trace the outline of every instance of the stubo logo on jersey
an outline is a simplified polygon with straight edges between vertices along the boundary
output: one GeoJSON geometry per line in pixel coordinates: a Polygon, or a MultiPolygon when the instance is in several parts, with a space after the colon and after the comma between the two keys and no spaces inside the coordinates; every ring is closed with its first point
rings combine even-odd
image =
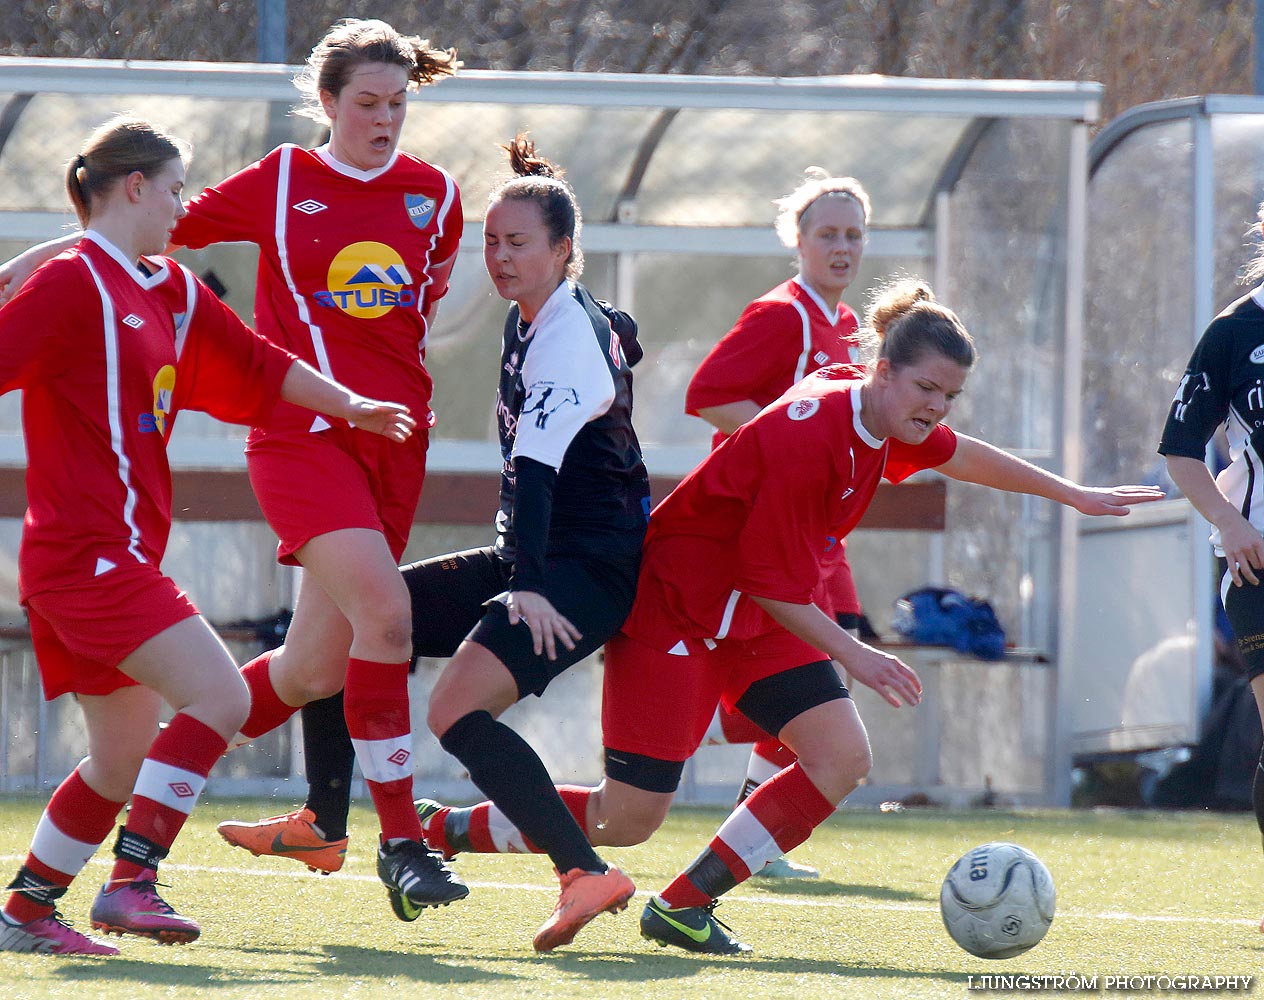
{"type": "Polygon", "coordinates": [[[153,412],[140,414],[138,422],[138,430],[143,433],[166,433],[172,409],[173,393],[176,376],[176,369],[170,365],[165,365],[158,370],[153,381],[153,412]]]}
{"type": "Polygon", "coordinates": [[[321,306],[340,309],[355,318],[368,319],[383,316],[397,306],[408,307],[416,303],[418,293],[411,287],[413,280],[400,255],[390,246],[372,241],[362,241],[343,248],[331,262],[327,275],[328,289],[315,292],[313,297],[321,306]]]}

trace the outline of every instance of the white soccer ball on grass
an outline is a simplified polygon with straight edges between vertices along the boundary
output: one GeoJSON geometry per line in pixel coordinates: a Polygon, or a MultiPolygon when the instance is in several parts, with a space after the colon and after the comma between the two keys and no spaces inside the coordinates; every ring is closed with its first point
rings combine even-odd
{"type": "Polygon", "coordinates": [[[1026,952],[1042,940],[1052,923],[1055,907],[1055,890],[1052,878],[1046,866],[1031,852],[1013,843],[993,842],[976,847],[961,857],[948,872],[941,889],[941,913],[945,927],[955,942],[972,955],[987,959],[1005,959],[1026,952]]]}

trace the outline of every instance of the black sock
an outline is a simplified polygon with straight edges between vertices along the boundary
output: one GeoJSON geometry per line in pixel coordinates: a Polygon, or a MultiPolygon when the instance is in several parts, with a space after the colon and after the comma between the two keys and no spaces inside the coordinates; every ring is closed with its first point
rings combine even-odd
{"type": "Polygon", "coordinates": [[[1260,831],[1264,836],[1264,748],[1262,748],[1260,761],[1257,766],[1252,785],[1252,800],[1254,812],[1260,831]]]}
{"type": "Polygon", "coordinates": [[[683,873],[695,887],[711,899],[716,899],[737,885],[738,881],[727,864],[708,846],[689,866],[683,873]]]}
{"type": "Polygon", "coordinates": [[[603,872],[608,867],[597,855],[558,794],[546,769],[536,753],[519,735],[484,711],[476,711],[466,715],[453,724],[440,739],[441,746],[464,765],[474,783],[533,844],[547,852],[559,872],[564,873],[576,868],[586,871],[603,872]]]}
{"type": "Polygon", "coordinates": [[[337,840],[347,836],[346,832],[355,755],[344,717],[343,694],[339,693],[331,697],[309,703],[301,709],[305,766],[309,788],[306,805],[315,813],[315,822],[327,840],[337,840]]]}

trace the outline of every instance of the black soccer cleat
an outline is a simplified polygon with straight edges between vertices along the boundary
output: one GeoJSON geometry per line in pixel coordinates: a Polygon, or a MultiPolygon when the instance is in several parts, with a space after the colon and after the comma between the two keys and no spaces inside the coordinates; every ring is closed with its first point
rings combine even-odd
{"type": "Polygon", "coordinates": [[[657,897],[652,897],[643,911],[640,921],[641,936],[662,946],[672,945],[696,952],[723,955],[748,953],[753,950],[727,932],[732,930],[714,916],[717,900],[704,907],[669,908],[657,897]]]}
{"type": "Polygon", "coordinates": [[[393,844],[379,845],[377,867],[379,877],[387,889],[392,909],[399,920],[415,921],[423,909],[447,904],[465,898],[469,892],[468,886],[455,874],[445,867],[439,855],[418,841],[403,841],[393,844]]]}

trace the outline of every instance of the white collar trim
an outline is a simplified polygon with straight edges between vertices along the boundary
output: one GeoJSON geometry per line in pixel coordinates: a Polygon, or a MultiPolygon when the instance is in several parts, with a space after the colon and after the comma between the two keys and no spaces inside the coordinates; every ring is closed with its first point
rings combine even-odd
{"type": "Polygon", "coordinates": [[[817,306],[831,325],[836,325],[841,317],[842,301],[832,311],[826,304],[822,296],[808,284],[800,271],[793,279],[817,306]]]}
{"type": "Polygon", "coordinates": [[[138,270],[137,261],[129,260],[122,251],[99,231],[89,229],[84,232],[83,237],[90,240],[116,261],[123,270],[134,279],[139,286],[146,289],[154,287],[164,281],[167,275],[168,267],[166,261],[159,258],[143,258],[149,261],[157,268],[152,274],[147,275],[138,270]]]}
{"type": "Polygon", "coordinates": [[[333,170],[347,177],[365,182],[371,181],[381,176],[393,167],[399,155],[398,148],[394,151],[385,165],[366,171],[340,161],[332,153],[328,143],[311,151],[323,162],[333,170]]]}
{"type": "Polygon", "coordinates": [[[850,391],[851,395],[853,419],[853,428],[856,434],[866,445],[875,450],[883,446],[885,439],[874,437],[865,427],[861,418],[862,399],[860,385],[854,385],[850,391]]]}

